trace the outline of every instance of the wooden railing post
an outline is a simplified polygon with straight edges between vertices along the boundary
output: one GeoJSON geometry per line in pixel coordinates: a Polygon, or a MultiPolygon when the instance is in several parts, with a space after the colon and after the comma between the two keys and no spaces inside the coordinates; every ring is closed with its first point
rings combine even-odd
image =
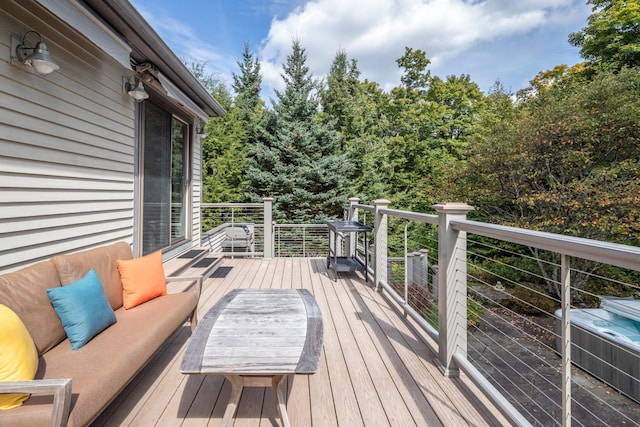
{"type": "Polygon", "coordinates": [[[383,199],[378,199],[373,202],[374,206],[374,242],[375,246],[374,257],[375,280],[374,278],[376,292],[378,290],[380,281],[387,281],[387,242],[388,238],[387,231],[387,215],[379,210],[388,208],[389,200],[383,199]]]}
{"type": "Polygon", "coordinates": [[[272,258],[274,254],[273,223],[272,225],[273,219],[272,209],[273,207],[273,198],[268,197],[263,198],[264,208],[264,217],[263,221],[264,231],[264,258],[272,258]]]}
{"type": "Polygon", "coordinates": [[[439,216],[438,225],[438,305],[439,339],[439,359],[444,375],[448,377],[454,377],[459,376],[459,369],[456,365],[453,356],[457,353],[466,358],[467,352],[467,288],[466,233],[454,230],[449,223],[453,220],[466,220],[466,214],[474,208],[464,203],[447,203],[433,205],[439,216]]]}
{"type": "MultiPolygon", "coordinates": [[[[357,238],[355,233],[345,233],[345,246],[346,254],[356,254],[357,238]]],[[[348,221],[358,221],[358,210],[356,206],[359,203],[360,199],[356,197],[351,197],[353,198],[349,198],[349,202],[348,221]]]]}
{"type": "Polygon", "coordinates": [[[415,284],[419,283],[419,274],[417,262],[418,258],[417,259],[418,253],[414,252],[412,253],[407,253],[405,259],[405,268],[404,266],[405,274],[405,282],[408,284],[415,283],[415,284]]]}
{"type": "Polygon", "coordinates": [[[360,203],[360,199],[356,197],[351,197],[353,198],[349,198],[349,216],[348,220],[351,221],[358,221],[358,208],[355,206],[360,203]]]}
{"type": "Polygon", "coordinates": [[[428,249],[422,249],[419,251],[420,267],[420,284],[424,289],[428,289],[429,279],[429,264],[428,253],[429,253],[428,249]]]}

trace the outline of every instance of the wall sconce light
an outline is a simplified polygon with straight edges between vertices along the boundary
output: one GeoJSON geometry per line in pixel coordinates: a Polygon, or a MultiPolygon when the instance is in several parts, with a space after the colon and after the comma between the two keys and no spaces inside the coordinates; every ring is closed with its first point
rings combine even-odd
{"type": "Polygon", "coordinates": [[[15,48],[15,54],[17,59],[24,64],[33,67],[36,72],[41,75],[46,75],[54,71],[59,69],[59,67],[51,57],[49,53],[46,45],[42,40],[41,35],[35,31],[29,31],[22,36],[22,41],[15,48]],[[30,47],[26,42],[27,36],[31,33],[38,35],[39,40],[34,47],[30,47]]]}
{"type": "Polygon", "coordinates": [[[196,135],[201,139],[206,137],[207,136],[207,132],[205,127],[205,123],[202,121],[200,121],[199,125],[196,130],[196,135]]]}
{"type": "Polygon", "coordinates": [[[149,97],[148,93],[145,91],[144,86],[141,79],[137,79],[134,75],[125,83],[125,90],[136,102],[140,102],[149,97]]]}

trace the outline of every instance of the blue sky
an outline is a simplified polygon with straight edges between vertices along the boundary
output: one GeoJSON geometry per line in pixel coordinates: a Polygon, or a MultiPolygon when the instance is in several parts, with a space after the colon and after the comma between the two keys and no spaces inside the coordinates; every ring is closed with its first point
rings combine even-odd
{"type": "Polygon", "coordinates": [[[362,78],[377,81],[386,91],[399,85],[401,72],[395,61],[403,54],[405,46],[424,50],[432,61],[430,68],[432,75],[441,76],[468,74],[486,93],[498,79],[509,90],[514,92],[526,86],[537,73],[561,64],[573,65],[581,60],[578,50],[567,43],[568,34],[583,29],[591,10],[584,0],[243,0],[130,0],[179,57],[207,63],[206,70],[230,85],[232,72],[238,73],[237,62],[241,56],[245,41],[260,60],[263,77],[263,99],[273,98],[273,89],[282,88],[282,65],[290,51],[292,40],[297,39],[306,50],[310,69],[317,79],[325,76],[337,51],[341,49],[358,62],[362,78]]]}

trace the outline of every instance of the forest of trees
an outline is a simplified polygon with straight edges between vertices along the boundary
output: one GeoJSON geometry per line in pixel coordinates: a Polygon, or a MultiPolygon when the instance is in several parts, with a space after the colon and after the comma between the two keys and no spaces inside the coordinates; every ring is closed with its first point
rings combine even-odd
{"type": "Polygon", "coordinates": [[[227,117],[209,120],[203,151],[205,165],[204,202],[236,202],[259,201],[266,196],[274,197],[275,219],[281,222],[317,222],[340,217],[349,197],[356,196],[366,203],[378,198],[388,198],[394,208],[430,213],[433,203],[463,201],[477,208],[469,217],[483,221],[640,246],[640,6],[638,1],[588,0],[594,9],[584,29],[568,35],[568,42],[579,48],[584,62],[572,66],[560,65],[535,75],[529,86],[515,94],[507,92],[498,81],[486,95],[467,75],[431,76],[427,52],[409,47],[396,62],[403,72],[399,85],[386,93],[377,83],[361,79],[357,63],[343,51],[337,52],[324,81],[316,78],[309,72],[305,48],[296,40],[281,72],[285,85],[268,107],[260,98],[261,77],[259,61],[246,44],[231,91],[196,64],[195,71],[228,112],[227,117]]]}

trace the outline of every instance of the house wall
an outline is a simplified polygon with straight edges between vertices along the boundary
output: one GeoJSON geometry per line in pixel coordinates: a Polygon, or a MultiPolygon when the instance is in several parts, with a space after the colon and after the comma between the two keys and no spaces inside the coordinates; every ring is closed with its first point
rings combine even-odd
{"type": "MultiPolygon", "coordinates": [[[[39,6],[26,1],[15,2],[4,0],[0,4],[0,272],[10,271],[57,254],[101,245],[117,241],[133,242],[134,206],[135,104],[124,92],[122,79],[129,71],[39,6]],[[11,65],[11,34],[20,38],[29,30],[39,31],[60,69],[46,76],[39,76],[27,67],[11,65]]],[[[38,41],[32,33],[27,40],[38,41]]]]}
{"type": "Polygon", "coordinates": [[[202,173],[202,145],[200,137],[194,137],[192,169],[193,173],[191,186],[193,191],[192,204],[192,241],[199,245],[201,244],[201,230],[202,226],[201,221],[202,185],[203,178],[202,173]]]}

